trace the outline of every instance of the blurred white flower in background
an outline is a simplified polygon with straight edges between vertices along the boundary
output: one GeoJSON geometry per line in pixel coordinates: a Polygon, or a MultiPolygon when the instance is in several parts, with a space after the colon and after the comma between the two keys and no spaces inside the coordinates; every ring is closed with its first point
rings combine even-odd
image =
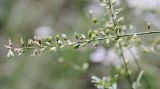
{"type": "Polygon", "coordinates": [[[128,1],[128,5],[133,8],[142,9],[155,9],[160,8],[160,0],[126,0],[128,1]]]}
{"type": "Polygon", "coordinates": [[[86,14],[90,14],[88,13],[92,12],[92,16],[98,18],[103,17],[105,13],[104,8],[101,6],[100,5],[98,0],[92,0],[86,7],[84,11],[85,11],[86,14]]]}
{"type": "Polygon", "coordinates": [[[113,49],[108,49],[106,56],[106,58],[104,62],[103,63],[103,64],[108,65],[112,64],[116,66],[120,66],[122,63],[119,57],[113,49]]]}
{"type": "Polygon", "coordinates": [[[90,58],[93,63],[101,63],[105,60],[106,56],[106,49],[103,47],[97,47],[95,51],[91,53],[90,58]]]}
{"type": "MultiPolygon", "coordinates": [[[[120,67],[123,63],[121,59],[117,54],[112,48],[106,50],[104,47],[97,47],[97,49],[93,52],[92,52],[90,56],[91,62],[96,63],[101,63],[105,65],[110,65],[112,64],[117,67],[120,67]]],[[[131,62],[133,62],[134,58],[132,54],[133,53],[136,57],[138,60],[139,56],[138,49],[134,47],[130,48],[129,49],[127,48],[123,48],[123,53],[126,60],[126,61],[131,62]]]]}
{"type": "MultiPolygon", "coordinates": [[[[102,62],[106,65],[112,64],[115,65],[116,67],[120,67],[123,63],[122,59],[119,57],[115,51],[116,50],[110,49],[107,51],[106,58],[105,62],[102,62]]],[[[131,62],[131,63],[135,60],[133,56],[133,55],[137,58],[138,60],[139,56],[138,49],[135,47],[131,47],[133,48],[123,48],[123,52],[125,59],[127,62],[131,62]],[[133,54],[132,56],[132,52],[133,54]]]]}
{"type": "MultiPolygon", "coordinates": [[[[99,0],[92,0],[86,7],[84,11],[85,11],[86,14],[90,14],[88,13],[92,12],[93,17],[97,18],[104,17],[105,13],[104,7],[103,7],[99,4],[99,0]]],[[[119,5],[121,1],[119,0],[115,0],[117,6],[118,5],[119,5]]]]}
{"type": "Polygon", "coordinates": [[[40,39],[44,39],[48,37],[49,36],[53,36],[54,32],[54,31],[51,27],[45,26],[42,26],[38,27],[35,31],[35,36],[39,38],[40,39]]]}
{"type": "Polygon", "coordinates": [[[126,60],[127,61],[131,62],[135,60],[136,59],[132,56],[135,56],[137,60],[138,59],[139,59],[140,56],[139,55],[138,49],[136,47],[132,47],[130,48],[123,48],[124,56],[126,60]]]}
{"type": "Polygon", "coordinates": [[[144,14],[142,13],[143,11],[141,10],[159,10],[160,8],[160,0],[127,0],[129,7],[134,8],[134,10],[135,14],[141,16],[139,15],[144,15],[145,18],[147,22],[149,22],[155,26],[157,28],[159,28],[160,27],[160,23],[159,19],[160,21],[159,15],[156,14],[152,12],[148,12],[144,14]]]}

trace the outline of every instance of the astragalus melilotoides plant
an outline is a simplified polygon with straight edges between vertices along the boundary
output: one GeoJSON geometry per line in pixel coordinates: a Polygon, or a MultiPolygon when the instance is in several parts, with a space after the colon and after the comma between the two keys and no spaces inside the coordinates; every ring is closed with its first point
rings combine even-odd
{"type": "MultiPolygon", "coordinates": [[[[108,46],[112,46],[113,48],[117,49],[117,53],[121,59],[122,59],[128,81],[129,83],[130,89],[136,89],[140,86],[140,82],[141,76],[146,84],[147,85],[148,85],[146,89],[151,89],[147,80],[143,75],[143,71],[139,63],[134,54],[130,51],[132,55],[135,59],[135,62],[138,67],[140,73],[136,81],[134,82],[131,78],[129,71],[128,65],[123,53],[123,48],[125,48],[138,47],[143,51],[147,52],[150,51],[154,51],[155,53],[154,47],[160,44],[160,40],[156,40],[156,39],[150,44],[148,46],[144,46],[139,36],[143,35],[152,34],[160,34],[160,31],[154,31],[150,30],[150,24],[148,23],[147,25],[146,32],[144,32],[134,33],[134,30],[132,25],[127,26],[123,24],[122,24],[124,20],[124,17],[119,17],[118,14],[122,11],[122,7],[117,9],[114,7],[115,2],[112,0],[100,0],[100,3],[106,12],[105,14],[105,18],[100,22],[103,23],[99,27],[94,30],[89,30],[87,34],[80,34],[75,32],[73,35],[75,39],[69,39],[73,37],[69,37],[65,34],[58,34],[54,37],[49,37],[45,39],[42,40],[35,37],[34,39],[28,39],[28,41],[24,41],[21,37],[20,42],[21,46],[19,47],[15,47],[10,39],[8,45],[4,46],[9,49],[7,56],[8,57],[14,56],[16,52],[19,55],[23,54],[26,50],[31,49],[33,50],[32,56],[38,55],[39,54],[46,50],[51,51],[55,51],[62,48],[70,46],[76,49],[82,47],[87,47],[88,44],[95,46],[95,47],[101,44],[108,46]]],[[[114,76],[108,80],[105,78],[101,79],[95,76],[92,77],[92,82],[100,89],[117,89],[116,80],[118,79],[118,75],[114,76]]],[[[89,11],[90,17],[91,15],[92,20],[95,25],[101,21],[92,16],[92,11],[89,11]]]]}

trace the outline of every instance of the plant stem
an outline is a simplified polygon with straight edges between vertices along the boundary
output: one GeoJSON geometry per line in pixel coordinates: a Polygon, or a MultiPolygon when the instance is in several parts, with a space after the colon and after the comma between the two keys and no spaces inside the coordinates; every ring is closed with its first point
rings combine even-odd
{"type": "Polygon", "coordinates": [[[125,37],[137,35],[141,35],[154,34],[159,33],[160,35],[160,31],[152,31],[148,32],[143,32],[131,34],[127,34],[121,35],[112,36],[108,37],[109,36],[106,37],[94,39],[87,40],[75,42],[75,43],[79,43],[90,42],[99,40],[103,40],[113,38],[121,37],[125,37]]]}
{"type": "MultiPolygon", "coordinates": [[[[131,34],[127,34],[121,35],[112,36],[108,37],[107,35],[107,37],[103,37],[94,39],[89,39],[81,41],[76,41],[71,43],[74,43],[72,45],[84,43],[86,43],[84,42],[89,43],[95,41],[105,40],[106,39],[117,38],[121,38],[131,36],[137,35],[141,35],[154,34],[158,34],[159,33],[160,35],[160,31],[152,31],[148,32],[143,32],[131,34]]],[[[36,47],[25,47],[25,49],[34,49],[38,47],[36,47]]],[[[10,48],[9,49],[11,48],[14,49],[16,48],[7,46],[6,48],[10,48]]],[[[54,47],[54,45],[50,45],[50,47],[54,47]]],[[[68,45],[66,43],[63,44],[68,45]]],[[[46,45],[43,46],[46,47],[46,45]]]]}
{"type": "Polygon", "coordinates": [[[128,66],[124,56],[122,46],[120,42],[119,41],[119,46],[121,53],[124,64],[125,70],[127,73],[127,78],[129,82],[130,88],[133,89],[132,85],[133,83],[131,79],[131,75],[130,77],[128,66]]]}

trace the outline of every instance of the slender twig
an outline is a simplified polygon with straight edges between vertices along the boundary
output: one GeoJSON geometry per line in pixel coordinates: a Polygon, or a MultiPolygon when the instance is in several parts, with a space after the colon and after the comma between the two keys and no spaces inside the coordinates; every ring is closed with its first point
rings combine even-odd
{"type": "Polygon", "coordinates": [[[81,41],[75,43],[80,43],[89,42],[93,41],[102,40],[113,38],[121,37],[125,37],[137,35],[143,35],[152,34],[159,33],[160,35],[160,31],[152,31],[148,32],[143,32],[131,34],[127,34],[121,35],[112,36],[108,37],[109,36],[106,37],[94,39],[81,41]]]}
{"type": "MultiPolygon", "coordinates": [[[[137,35],[141,35],[154,34],[160,34],[160,31],[152,31],[148,32],[143,32],[131,34],[127,34],[121,35],[112,36],[108,37],[109,36],[105,37],[101,37],[94,39],[88,39],[80,41],[75,42],[77,41],[73,42],[72,41],[72,45],[84,43],[86,43],[84,42],[89,43],[95,41],[99,41],[107,39],[116,38],[120,38],[132,36],[137,35]]],[[[36,47],[26,47],[23,49],[34,49],[38,47],[36,47]]],[[[55,45],[50,45],[50,47],[53,47],[55,45]]],[[[47,46],[43,46],[40,48],[45,47],[49,47],[47,46]]],[[[67,45],[67,43],[63,43],[66,45],[67,45]]],[[[14,49],[14,47],[10,47],[13,49],[14,49]]],[[[8,47],[9,46],[5,47],[8,48],[8,47]]]]}
{"type": "Polygon", "coordinates": [[[119,46],[121,53],[124,64],[125,70],[127,73],[127,78],[129,82],[130,86],[131,89],[133,89],[132,85],[133,83],[130,75],[129,72],[128,66],[124,56],[122,46],[120,42],[119,41],[119,46]]]}

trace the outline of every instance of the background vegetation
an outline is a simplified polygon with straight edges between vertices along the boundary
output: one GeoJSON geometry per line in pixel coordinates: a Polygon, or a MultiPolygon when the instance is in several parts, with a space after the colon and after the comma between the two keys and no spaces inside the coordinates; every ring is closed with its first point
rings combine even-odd
{"type": "MultiPolygon", "coordinates": [[[[63,33],[70,35],[74,34],[74,32],[83,33],[87,33],[89,29],[93,29],[94,27],[91,19],[90,19],[88,11],[92,9],[94,17],[100,19],[104,17],[104,13],[103,9],[96,0],[0,0],[0,65],[0,89],[76,89],[96,89],[91,82],[91,76],[95,75],[100,77],[105,76],[114,76],[117,72],[119,75],[123,75],[124,71],[125,70],[119,69],[119,65],[121,65],[117,60],[116,56],[111,48],[101,45],[97,48],[90,47],[86,48],[81,48],[77,50],[70,48],[66,48],[62,50],[58,50],[55,52],[45,52],[40,55],[31,58],[32,51],[28,51],[23,55],[10,58],[6,57],[8,51],[4,46],[8,41],[9,37],[12,39],[14,44],[18,45],[21,36],[26,40],[30,38],[34,38],[35,35],[43,39],[47,36],[55,36],[56,34],[63,33]]],[[[134,25],[135,32],[141,32],[147,30],[147,22],[151,22],[151,30],[158,31],[160,27],[160,6],[160,0],[155,0],[116,0],[116,6],[124,8],[120,16],[125,16],[125,24],[129,26],[130,24],[134,25]]],[[[159,67],[160,65],[159,56],[158,52],[154,53],[149,52],[144,49],[145,53],[140,51],[137,49],[132,49],[138,58],[139,57],[140,64],[150,85],[151,89],[158,89],[159,85],[160,75],[159,67]]],[[[136,80],[139,73],[135,64],[132,60],[134,58],[129,56],[131,54],[127,54],[130,65],[132,79],[136,80]]],[[[127,89],[128,85],[126,78],[122,76],[118,79],[118,89],[127,89]]],[[[141,37],[144,44],[145,45],[149,43],[146,43],[157,35],[149,35],[141,37]]],[[[160,51],[159,45],[156,49],[160,51]]],[[[156,39],[159,40],[159,38],[156,39]]]]}

